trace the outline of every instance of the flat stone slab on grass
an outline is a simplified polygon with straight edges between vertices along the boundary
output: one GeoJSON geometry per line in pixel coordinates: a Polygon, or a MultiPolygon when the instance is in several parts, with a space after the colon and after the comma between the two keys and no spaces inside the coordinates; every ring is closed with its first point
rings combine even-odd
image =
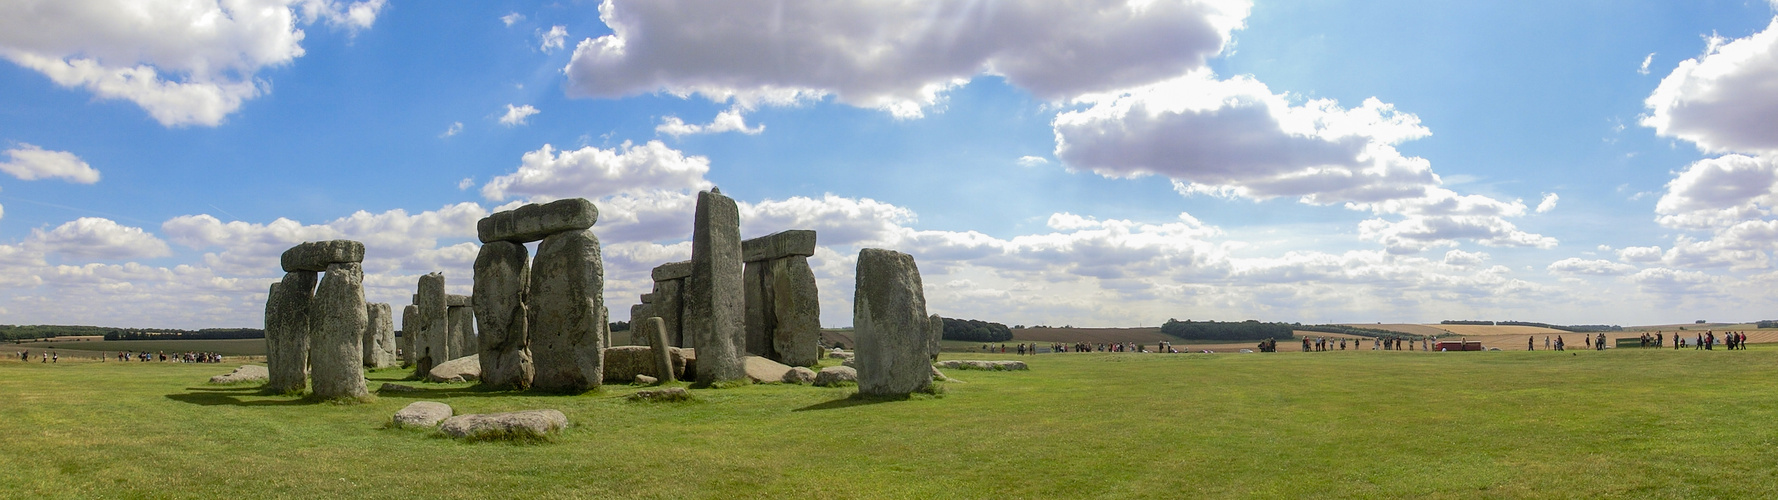
{"type": "Polygon", "coordinates": [[[566,427],[569,423],[566,417],[561,411],[550,409],[500,413],[460,415],[445,420],[440,426],[440,431],[452,437],[471,439],[509,439],[538,438],[545,437],[566,427]]]}
{"type": "Polygon", "coordinates": [[[232,384],[252,382],[263,382],[269,379],[269,372],[267,367],[259,365],[244,365],[237,368],[229,374],[214,376],[209,379],[209,383],[214,384],[232,384]]]}
{"type": "Polygon", "coordinates": [[[1029,370],[1028,366],[1023,361],[1002,360],[994,361],[972,360],[946,360],[936,363],[936,366],[947,369],[999,371],[1018,371],[1029,370]]]}
{"type": "Polygon", "coordinates": [[[689,391],[681,387],[672,387],[660,389],[639,391],[628,396],[628,400],[640,402],[669,402],[688,401],[693,399],[689,391]]]}
{"type": "Polygon", "coordinates": [[[408,405],[394,414],[393,423],[399,427],[433,427],[452,416],[454,410],[448,405],[443,403],[427,401],[417,401],[408,405]]]}
{"type": "Polygon", "coordinates": [[[745,356],[744,361],[744,367],[747,377],[756,383],[769,383],[782,382],[787,373],[791,371],[791,367],[761,356],[745,356]]]}
{"type": "Polygon", "coordinates": [[[857,379],[857,371],[851,367],[839,366],[825,367],[817,373],[814,379],[814,385],[822,387],[830,387],[842,385],[848,383],[856,383],[857,379]]]}
{"type": "Polygon", "coordinates": [[[471,355],[452,360],[434,367],[428,372],[427,381],[440,383],[474,381],[479,379],[481,372],[481,368],[478,355],[471,355]]]}

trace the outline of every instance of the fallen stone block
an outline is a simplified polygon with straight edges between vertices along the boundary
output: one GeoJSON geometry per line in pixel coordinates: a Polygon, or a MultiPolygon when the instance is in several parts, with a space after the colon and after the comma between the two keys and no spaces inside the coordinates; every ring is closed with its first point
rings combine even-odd
{"type": "Polygon", "coordinates": [[[837,367],[828,367],[824,368],[816,374],[813,385],[823,387],[831,387],[849,384],[855,384],[857,381],[857,371],[850,367],[841,366],[837,367]]]}
{"type": "Polygon", "coordinates": [[[693,399],[691,393],[684,388],[680,387],[671,387],[660,389],[639,391],[628,396],[629,401],[644,402],[670,402],[689,401],[693,399]]]}
{"type": "Polygon", "coordinates": [[[481,440],[543,438],[564,428],[569,424],[566,416],[558,410],[547,409],[500,413],[460,415],[445,420],[439,427],[440,431],[452,437],[481,440]]]}
{"type": "Polygon", "coordinates": [[[479,355],[471,355],[452,360],[434,367],[428,372],[427,381],[441,383],[474,381],[480,379],[481,369],[479,355]]]}
{"type": "Polygon", "coordinates": [[[453,413],[452,407],[443,403],[427,401],[419,401],[411,403],[395,413],[392,420],[396,427],[432,427],[451,417],[453,413]]]}
{"type": "Polygon", "coordinates": [[[214,376],[209,379],[209,384],[234,384],[254,382],[263,382],[269,379],[269,371],[266,366],[256,365],[244,365],[237,368],[228,374],[214,376]]]}

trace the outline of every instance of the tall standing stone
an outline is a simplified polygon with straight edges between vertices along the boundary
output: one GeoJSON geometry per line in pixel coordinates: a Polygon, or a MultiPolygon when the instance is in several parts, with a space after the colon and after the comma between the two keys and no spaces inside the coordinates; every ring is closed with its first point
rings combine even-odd
{"type": "Polygon", "coordinates": [[[697,383],[704,385],[746,379],[743,350],[745,340],[744,315],[743,270],[738,207],[733,200],[718,193],[705,191],[698,194],[693,230],[692,269],[684,294],[686,302],[685,333],[697,337],[697,383]]]}
{"type": "Polygon", "coordinates": [[[855,276],[854,323],[856,348],[855,367],[858,373],[859,393],[864,395],[897,396],[927,389],[932,381],[932,370],[928,353],[930,319],[927,315],[921,279],[913,258],[909,255],[889,250],[867,248],[860,251],[855,276]]]}
{"type": "Polygon", "coordinates": [[[362,368],[363,356],[362,341],[364,332],[369,325],[362,284],[364,275],[359,263],[336,263],[329,266],[315,293],[312,304],[310,359],[313,395],[323,399],[361,399],[368,396],[362,368]]]}
{"type": "Polygon", "coordinates": [[[407,330],[416,336],[413,341],[416,377],[424,378],[435,365],[444,363],[453,359],[449,350],[449,329],[448,310],[445,300],[445,280],[443,274],[435,272],[420,276],[413,302],[418,307],[414,326],[403,325],[407,330]]]}
{"type": "Polygon", "coordinates": [[[266,388],[273,392],[284,393],[301,392],[306,388],[310,345],[310,309],[318,274],[311,271],[295,271],[287,273],[281,281],[272,285],[268,297],[265,324],[267,348],[268,381],[266,388]]]}
{"type": "Polygon", "coordinates": [[[476,354],[478,350],[478,342],[476,338],[474,311],[472,307],[465,305],[447,308],[449,340],[448,355],[450,359],[456,359],[476,354]]]}
{"type": "Polygon", "coordinates": [[[775,325],[773,310],[773,281],[771,273],[771,261],[753,261],[744,263],[743,269],[745,348],[748,354],[775,360],[779,359],[774,346],[773,337],[775,325]]]}
{"type": "Polygon", "coordinates": [[[403,307],[402,320],[402,328],[399,339],[400,357],[401,361],[404,366],[415,364],[414,347],[414,341],[416,334],[418,311],[418,306],[411,304],[403,307]]]}
{"type": "Polygon", "coordinates": [[[796,255],[771,261],[770,270],[773,317],[773,349],[779,362],[792,366],[810,366],[819,362],[820,317],[819,294],[813,272],[804,256],[796,255]]]}
{"type": "Polygon", "coordinates": [[[503,241],[494,241],[483,245],[474,264],[474,290],[472,301],[478,327],[479,357],[482,385],[498,388],[525,389],[530,387],[534,372],[529,344],[526,293],[530,272],[527,248],[520,244],[503,241]]]}
{"type": "Polygon", "coordinates": [[[582,230],[552,234],[542,240],[532,266],[529,289],[529,327],[534,370],[533,388],[560,392],[581,392],[599,387],[603,380],[603,339],[599,338],[606,330],[601,312],[603,308],[603,277],[599,241],[591,231],[582,230]]]}
{"type": "Polygon", "coordinates": [[[666,333],[671,346],[687,348],[697,348],[696,338],[685,334],[684,325],[684,306],[685,302],[683,293],[685,280],[681,279],[676,279],[665,281],[656,281],[655,304],[650,308],[656,316],[661,317],[666,327],[666,333]]]}
{"type": "Polygon", "coordinates": [[[649,342],[655,362],[659,383],[670,383],[675,381],[673,366],[671,356],[673,348],[667,345],[664,320],[658,317],[650,317],[641,319],[632,318],[632,330],[651,340],[649,342]]]}
{"type": "Polygon", "coordinates": [[[928,355],[932,361],[937,361],[941,348],[941,343],[943,332],[943,318],[936,314],[929,316],[928,327],[928,355]]]}
{"type": "Polygon", "coordinates": [[[363,338],[363,367],[370,369],[384,368],[397,365],[396,350],[391,307],[388,303],[371,303],[366,305],[367,325],[363,338]]]}

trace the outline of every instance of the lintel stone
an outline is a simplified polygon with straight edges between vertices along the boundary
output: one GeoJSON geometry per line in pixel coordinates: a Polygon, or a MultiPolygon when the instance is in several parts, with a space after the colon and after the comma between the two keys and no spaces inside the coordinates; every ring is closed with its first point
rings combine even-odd
{"type": "Polygon", "coordinates": [[[692,261],[688,261],[674,262],[661,265],[654,268],[652,272],[652,279],[656,282],[679,279],[684,279],[692,275],[692,261]]]}
{"type": "Polygon", "coordinates": [[[599,212],[591,201],[583,198],[570,198],[543,204],[527,204],[516,209],[495,213],[477,222],[478,237],[484,243],[496,241],[508,241],[516,243],[525,243],[539,241],[552,234],[589,229],[596,224],[599,212]]]}
{"type": "Polygon", "coordinates": [[[816,248],[816,230],[788,230],[748,240],[742,241],[742,261],[747,262],[769,260],[793,256],[813,256],[816,248]]]}
{"type": "Polygon", "coordinates": [[[287,272],[305,271],[310,272],[325,272],[330,264],[357,263],[364,261],[364,246],[361,242],[349,240],[331,240],[325,241],[301,243],[285,251],[281,256],[281,266],[287,272]]]}

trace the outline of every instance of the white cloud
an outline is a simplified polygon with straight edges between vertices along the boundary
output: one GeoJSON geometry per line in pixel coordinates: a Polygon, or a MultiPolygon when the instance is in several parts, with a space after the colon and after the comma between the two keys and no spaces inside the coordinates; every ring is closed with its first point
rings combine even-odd
{"type": "Polygon", "coordinates": [[[746,125],[742,110],[732,106],[730,109],[720,112],[709,125],[688,124],[676,116],[665,116],[654,131],[670,135],[677,137],[692,134],[738,132],[749,135],[756,135],[763,132],[765,128],[763,124],[750,128],[746,125]]]}
{"type": "Polygon", "coordinates": [[[482,196],[493,201],[500,201],[514,195],[542,196],[554,198],[577,197],[597,198],[632,190],[658,189],[662,190],[703,189],[712,185],[702,177],[709,169],[709,160],[701,156],[688,156],[656,140],[639,145],[626,141],[620,147],[609,149],[586,147],[576,150],[559,152],[549,144],[522,156],[520,168],[513,173],[493,178],[481,189],[482,196]]]}
{"type": "Polygon", "coordinates": [[[300,44],[306,33],[297,26],[319,21],[354,32],[371,26],[384,0],[348,3],[327,0],[275,1],[259,4],[241,1],[183,0],[112,0],[89,2],[10,2],[0,5],[0,57],[43,74],[62,87],[82,87],[103,99],[124,99],[136,103],[164,126],[217,125],[246,101],[269,91],[269,83],[255,76],[260,69],[288,64],[305,53],[300,44]]]}
{"type": "Polygon", "coordinates": [[[1638,263],[1645,263],[1656,262],[1660,260],[1662,255],[1661,247],[1656,246],[1647,246],[1645,247],[1629,247],[1618,250],[1617,253],[1619,259],[1625,262],[1638,263]]]}
{"type": "Polygon", "coordinates": [[[1078,94],[1147,84],[1190,71],[1222,51],[1232,31],[1241,27],[1252,5],[1249,0],[1202,0],[1047,2],[975,2],[964,0],[921,2],[813,2],[787,5],[768,0],[705,2],[608,0],[600,6],[600,18],[614,33],[581,42],[566,69],[571,96],[613,98],[662,91],[682,96],[699,94],[716,101],[735,99],[746,105],[787,102],[829,96],[852,106],[883,109],[903,118],[919,117],[948,90],[982,74],[998,75],[1044,99],[1064,99],[1078,94]]]}
{"type": "Polygon", "coordinates": [[[1640,65],[1638,72],[1639,74],[1646,75],[1650,73],[1649,68],[1653,58],[1657,53],[1650,53],[1645,58],[1640,65]]]}
{"type": "Polygon", "coordinates": [[[1456,249],[1446,252],[1443,262],[1447,265],[1461,267],[1467,267],[1480,265],[1490,257],[1489,254],[1482,252],[1467,252],[1456,249]]]}
{"type": "Polygon", "coordinates": [[[1557,205],[1559,197],[1556,193],[1545,193],[1542,199],[1535,209],[1535,213],[1547,213],[1554,209],[1557,205]]]}
{"type": "Polygon", "coordinates": [[[525,19],[524,15],[514,12],[513,12],[498,18],[503,22],[505,26],[509,27],[516,23],[525,19]]]}
{"type": "Polygon", "coordinates": [[[47,251],[74,257],[114,260],[137,258],[156,258],[170,255],[170,249],[166,243],[136,227],[123,226],[106,218],[84,217],[63,224],[48,232],[34,228],[27,244],[39,245],[47,251]]]}
{"type": "Polygon", "coordinates": [[[1635,266],[1604,260],[1589,260],[1577,258],[1567,258],[1548,265],[1546,269],[1552,273],[1557,274],[1575,275],[1616,276],[1626,275],[1635,270],[1635,266]]]}
{"type": "Polygon", "coordinates": [[[546,52],[552,52],[564,48],[565,40],[568,34],[564,26],[558,25],[551,27],[546,33],[541,30],[538,33],[540,44],[539,50],[546,52]]]}
{"type": "Polygon", "coordinates": [[[0,170],[23,180],[31,180],[53,178],[62,178],[74,183],[91,184],[100,181],[100,173],[75,155],[70,152],[46,150],[28,143],[20,143],[17,147],[4,152],[10,157],[10,161],[0,163],[0,170]]]}
{"type": "Polygon", "coordinates": [[[462,131],[463,127],[462,122],[454,122],[447,128],[448,129],[439,136],[442,137],[450,137],[456,135],[462,131]]]}
{"type": "Polygon", "coordinates": [[[460,180],[457,186],[459,190],[466,190],[474,186],[475,182],[472,177],[467,177],[460,180]]]}
{"type": "Polygon", "coordinates": [[[206,214],[174,217],[162,224],[162,233],[175,243],[193,249],[221,249],[204,255],[205,266],[232,274],[254,276],[280,275],[278,256],[299,242],[338,239],[358,240],[366,245],[366,273],[403,271],[421,273],[448,267],[467,277],[468,265],[474,258],[474,248],[465,258],[461,247],[438,248],[441,239],[474,237],[476,222],[490,213],[478,204],[465,202],[411,215],[400,209],[374,214],[362,211],[323,224],[309,225],[283,218],[264,224],[235,221],[225,222],[206,214]]]}
{"type": "Polygon", "coordinates": [[[1681,62],[1644,102],[1649,111],[1640,124],[1653,128],[1658,135],[1692,141],[1702,150],[1712,152],[1778,152],[1778,127],[1771,126],[1771,117],[1778,116],[1778,92],[1773,91],[1771,82],[1778,81],[1778,16],[1764,30],[1745,38],[1729,41],[1711,37],[1704,55],[1681,62]]]}
{"type": "Polygon", "coordinates": [[[541,113],[538,109],[530,105],[515,106],[508,103],[506,113],[499,119],[499,123],[508,126],[526,125],[529,117],[541,113]]]}
{"type": "Polygon", "coordinates": [[[1021,166],[1028,167],[1035,167],[1049,164],[1049,160],[1042,157],[1026,155],[1019,158],[1015,162],[1021,166]]]}
{"type": "Polygon", "coordinates": [[[1772,209],[1778,202],[1778,165],[1766,158],[1733,154],[1700,160],[1691,164],[1666,185],[1666,191],[1656,204],[1657,221],[1666,226],[1684,228],[1697,228],[1726,227],[1745,220],[1757,219],[1771,214],[1772,209]]]}

